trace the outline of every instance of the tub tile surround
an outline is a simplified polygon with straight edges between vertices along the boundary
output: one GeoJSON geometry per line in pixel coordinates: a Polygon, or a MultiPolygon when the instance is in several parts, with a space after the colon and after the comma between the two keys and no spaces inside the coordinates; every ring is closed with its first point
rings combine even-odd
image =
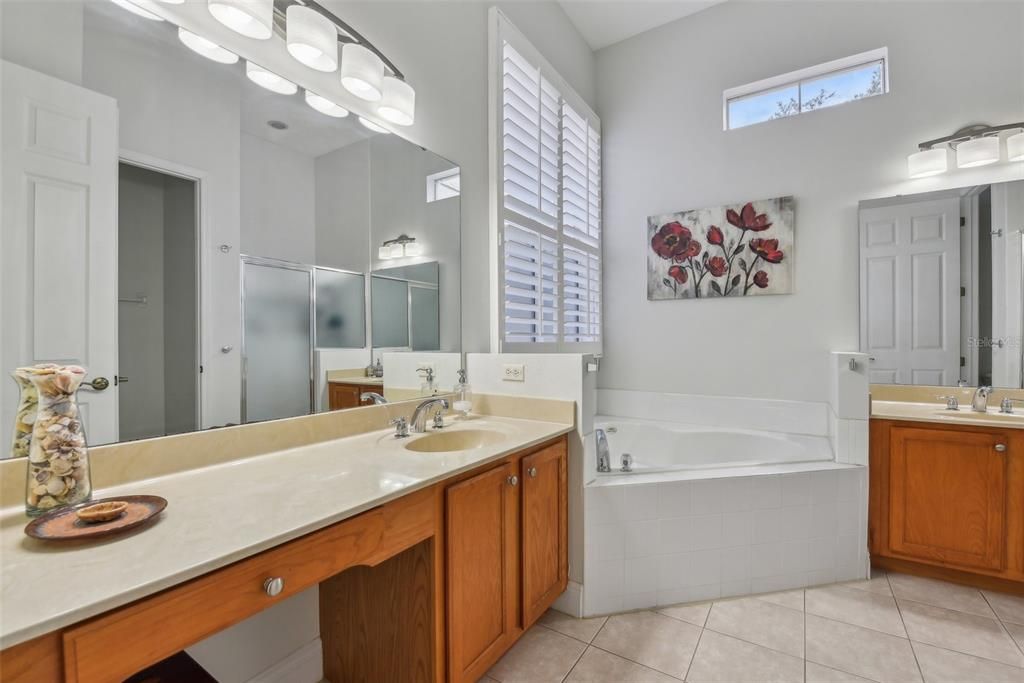
{"type": "Polygon", "coordinates": [[[482,679],[501,683],[513,681],[668,682],[672,681],[754,683],[771,680],[813,683],[831,682],[1018,683],[1024,680],[1024,624],[1024,598],[917,577],[875,570],[868,579],[829,586],[691,603],[579,620],[551,611],[482,679]],[[989,611],[985,616],[978,614],[983,604],[989,611]]]}
{"type": "Polygon", "coordinates": [[[816,471],[675,481],[643,484],[588,486],[585,490],[585,574],[583,615],[587,616],[707,599],[797,588],[867,577],[866,520],[866,468],[834,466],[816,471]]]}

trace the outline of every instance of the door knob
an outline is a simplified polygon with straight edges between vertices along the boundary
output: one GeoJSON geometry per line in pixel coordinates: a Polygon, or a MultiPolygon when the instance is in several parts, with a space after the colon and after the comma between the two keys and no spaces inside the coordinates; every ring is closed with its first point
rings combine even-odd
{"type": "Polygon", "coordinates": [[[111,385],[107,378],[101,376],[95,378],[90,381],[83,381],[79,388],[84,388],[91,389],[95,391],[102,391],[106,389],[111,385]]]}
{"type": "Polygon", "coordinates": [[[265,593],[270,597],[275,597],[283,591],[284,585],[284,580],[280,577],[266,578],[263,586],[265,593]]]}
{"type": "Polygon", "coordinates": [[[528,470],[528,474],[531,478],[535,478],[537,475],[537,471],[536,467],[530,467],[528,470]]]}
{"type": "Polygon", "coordinates": [[[518,483],[518,477],[514,475],[512,475],[508,477],[508,481],[509,485],[515,487],[518,483]]]}
{"type": "Polygon", "coordinates": [[[998,444],[996,445],[995,446],[995,451],[1001,453],[1006,451],[1008,447],[1004,444],[998,444]]]}

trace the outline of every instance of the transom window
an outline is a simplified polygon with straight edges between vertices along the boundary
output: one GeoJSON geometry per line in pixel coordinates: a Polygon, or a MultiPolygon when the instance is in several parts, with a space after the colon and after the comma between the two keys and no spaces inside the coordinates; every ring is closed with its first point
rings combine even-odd
{"type": "Polygon", "coordinates": [[[451,169],[432,174],[427,176],[427,203],[460,196],[460,168],[456,167],[451,169]]]}
{"type": "Polygon", "coordinates": [[[724,92],[724,128],[728,130],[816,110],[888,93],[888,63],[887,48],[881,48],[730,89],[724,92]]]}

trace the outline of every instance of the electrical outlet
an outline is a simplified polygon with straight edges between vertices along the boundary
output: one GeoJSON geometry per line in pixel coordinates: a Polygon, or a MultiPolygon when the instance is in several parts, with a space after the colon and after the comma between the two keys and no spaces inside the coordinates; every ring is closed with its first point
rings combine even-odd
{"type": "Polygon", "coordinates": [[[508,381],[521,382],[525,381],[525,364],[505,364],[503,368],[503,380],[508,381]]]}

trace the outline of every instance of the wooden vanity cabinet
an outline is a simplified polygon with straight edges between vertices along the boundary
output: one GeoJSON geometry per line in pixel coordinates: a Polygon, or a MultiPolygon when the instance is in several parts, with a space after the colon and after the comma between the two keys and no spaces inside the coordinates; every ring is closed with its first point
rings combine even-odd
{"type": "Polygon", "coordinates": [[[989,585],[1004,587],[998,580],[1024,581],[1024,430],[954,425],[875,420],[871,422],[869,540],[873,563],[898,569],[955,579],[966,580],[973,574],[998,581],[989,585]]]}
{"type": "Polygon", "coordinates": [[[373,401],[361,401],[360,398],[363,392],[373,392],[382,393],[383,389],[380,384],[355,384],[344,382],[328,382],[328,401],[330,411],[353,408],[369,405],[373,405],[373,401]]]}
{"type": "Polygon", "coordinates": [[[449,681],[477,681],[567,587],[568,578],[567,519],[567,453],[565,438],[549,446],[506,462],[450,486],[446,493],[448,669],[449,681]]]}

